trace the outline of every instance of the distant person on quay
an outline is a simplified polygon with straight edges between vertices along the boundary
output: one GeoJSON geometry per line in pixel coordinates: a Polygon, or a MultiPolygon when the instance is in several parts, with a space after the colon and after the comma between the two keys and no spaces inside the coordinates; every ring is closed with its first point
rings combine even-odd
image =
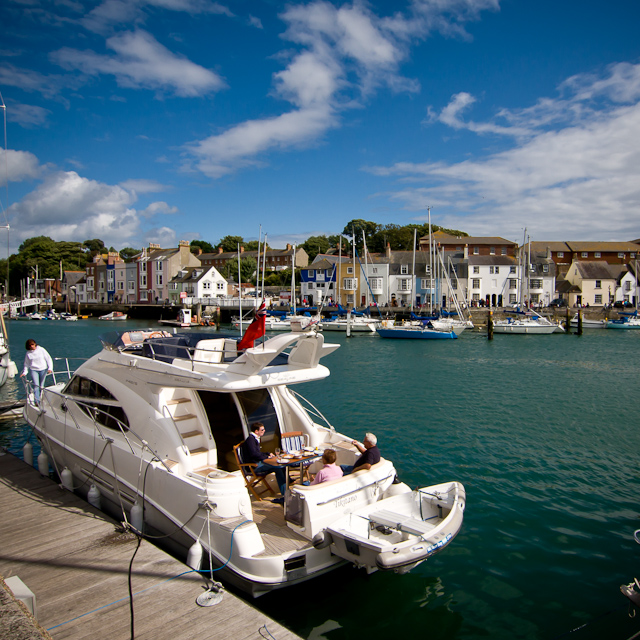
{"type": "Polygon", "coordinates": [[[30,372],[34,387],[34,400],[36,405],[39,405],[41,396],[41,389],[43,388],[47,373],[53,373],[53,364],[50,354],[42,347],[36,344],[35,340],[29,339],[25,343],[26,352],[23,371],[21,377],[25,376],[30,372]]]}

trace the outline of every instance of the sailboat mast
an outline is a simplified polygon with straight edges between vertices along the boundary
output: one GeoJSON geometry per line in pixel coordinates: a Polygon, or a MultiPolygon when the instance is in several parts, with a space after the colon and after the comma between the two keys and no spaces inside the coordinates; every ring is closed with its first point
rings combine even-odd
{"type": "Polygon", "coordinates": [[[433,313],[433,285],[434,284],[433,277],[433,259],[432,236],[431,221],[430,210],[430,206],[428,206],[428,216],[429,238],[429,292],[429,305],[430,315],[434,314],[433,313]]]}
{"type": "Polygon", "coordinates": [[[239,322],[240,336],[242,336],[243,330],[243,325],[242,302],[242,289],[240,261],[240,246],[239,242],[237,246],[238,266],[238,285],[239,307],[239,316],[240,320],[239,322]]]}
{"type": "Polygon", "coordinates": [[[416,245],[417,229],[414,228],[413,248],[412,267],[412,273],[411,296],[411,302],[410,309],[413,314],[414,308],[414,303],[416,287],[415,284],[415,259],[416,245]]]}
{"type": "MultiPolygon", "coordinates": [[[[365,269],[364,274],[365,278],[367,277],[368,269],[367,256],[366,241],[364,232],[364,228],[362,231],[363,243],[363,250],[365,262],[365,269]]],[[[369,293],[368,286],[365,290],[365,301],[367,308],[369,305],[369,293]]]]}
{"type": "Polygon", "coordinates": [[[295,260],[296,246],[294,243],[293,247],[292,262],[291,290],[291,300],[293,307],[293,315],[296,315],[296,298],[295,275],[295,260]]]}

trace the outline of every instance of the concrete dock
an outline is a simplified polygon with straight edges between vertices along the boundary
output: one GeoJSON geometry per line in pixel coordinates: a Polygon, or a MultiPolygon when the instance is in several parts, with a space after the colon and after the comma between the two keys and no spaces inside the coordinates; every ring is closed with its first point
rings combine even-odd
{"type": "Polygon", "coordinates": [[[145,540],[140,543],[134,535],[124,532],[117,523],[17,458],[0,450],[0,579],[0,618],[0,636],[1,640],[84,639],[127,640],[131,638],[161,640],[182,640],[203,639],[238,640],[258,638],[281,640],[296,640],[300,638],[233,594],[223,590],[221,601],[213,606],[199,606],[195,599],[205,591],[204,579],[183,564],[145,540]],[[20,601],[14,600],[3,581],[16,575],[36,597],[35,621],[20,601]],[[129,598],[129,573],[133,598],[129,598]]]}

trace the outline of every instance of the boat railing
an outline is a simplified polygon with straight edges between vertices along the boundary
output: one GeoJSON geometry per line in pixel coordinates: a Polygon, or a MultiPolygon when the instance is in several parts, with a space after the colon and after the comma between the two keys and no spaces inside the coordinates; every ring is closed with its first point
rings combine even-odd
{"type": "MultiPolygon", "coordinates": [[[[105,430],[120,431],[134,456],[135,452],[134,444],[141,448],[141,452],[146,449],[170,472],[172,471],[165,463],[160,455],[149,446],[148,442],[138,435],[132,427],[107,411],[95,405],[100,404],[107,406],[122,407],[117,401],[96,398],[96,399],[84,401],[70,395],[58,392],[51,388],[44,388],[41,392],[41,406],[45,401],[55,417],[59,420],[55,405],[51,400],[52,396],[60,398],[60,408],[73,422],[76,428],[80,429],[78,417],[75,413],[76,408],[80,410],[82,418],[89,418],[100,437],[107,444],[113,442],[113,437],[105,430]],[[100,419],[115,426],[106,427],[104,423],[100,424],[100,419]]],[[[24,379],[28,399],[33,386],[31,381],[24,379]]]]}
{"type": "Polygon", "coordinates": [[[292,388],[288,388],[288,390],[303,406],[307,413],[314,417],[319,419],[330,431],[335,432],[335,428],[323,414],[307,399],[292,388]]]}

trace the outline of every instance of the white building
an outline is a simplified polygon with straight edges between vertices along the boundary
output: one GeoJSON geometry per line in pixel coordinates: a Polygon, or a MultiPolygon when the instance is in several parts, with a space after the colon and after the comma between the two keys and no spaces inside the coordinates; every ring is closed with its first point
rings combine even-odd
{"type": "Polygon", "coordinates": [[[168,290],[170,303],[179,304],[184,298],[191,298],[200,299],[225,297],[227,294],[228,284],[226,279],[212,266],[195,267],[183,268],[175,277],[170,280],[168,290]]]}

